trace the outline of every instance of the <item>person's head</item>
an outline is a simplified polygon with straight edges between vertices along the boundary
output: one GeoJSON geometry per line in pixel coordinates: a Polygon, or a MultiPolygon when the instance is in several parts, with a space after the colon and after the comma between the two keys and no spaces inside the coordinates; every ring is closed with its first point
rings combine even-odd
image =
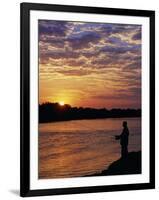
{"type": "Polygon", "coordinates": [[[127,127],[127,121],[123,121],[123,126],[124,128],[127,127]]]}

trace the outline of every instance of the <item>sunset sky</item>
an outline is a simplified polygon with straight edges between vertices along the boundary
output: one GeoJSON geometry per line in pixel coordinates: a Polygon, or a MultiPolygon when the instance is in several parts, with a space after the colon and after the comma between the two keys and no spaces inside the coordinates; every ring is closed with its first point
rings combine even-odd
{"type": "Polygon", "coordinates": [[[102,108],[141,108],[141,25],[135,25],[114,24],[104,23],[93,23],[71,22],[44,20],[39,20],[39,99],[39,103],[48,102],[63,102],[75,106],[102,108]]]}

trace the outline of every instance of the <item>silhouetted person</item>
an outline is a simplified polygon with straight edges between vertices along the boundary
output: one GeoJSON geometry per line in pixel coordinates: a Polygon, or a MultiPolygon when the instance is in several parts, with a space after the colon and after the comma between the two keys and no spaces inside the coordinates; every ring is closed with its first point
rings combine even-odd
{"type": "Polygon", "coordinates": [[[123,123],[123,130],[121,134],[122,135],[119,135],[115,136],[115,139],[118,140],[120,139],[121,151],[121,156],[122,158],[126,158],[128,154],[128,144],[129,134],[129,130],[127,124],[127,123],[125,120],[123,123]]]}

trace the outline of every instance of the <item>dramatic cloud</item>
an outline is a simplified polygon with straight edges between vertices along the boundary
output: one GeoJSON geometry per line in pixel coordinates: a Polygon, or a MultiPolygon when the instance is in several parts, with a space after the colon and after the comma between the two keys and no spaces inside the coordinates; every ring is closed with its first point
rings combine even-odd
{"type": "Polygon", "coordinates": [[[136,33],[135,33],[132,38],[134,40],[141,40],[141,31],[136,33]]]}
{"type": "Polygon", "coordinates": [[[53,23],[50,21],[45,21],[39,20],[40,25],[39,28],[39,34],[46,35],[62,36],[65,36],[66,35],[66,31],[67,27],[66,24],[68,23],[61,21],[54,21],[54,23],[53,23]]]}
{"type": "Polygon", "coordinates": [[[40,92],[40,101],[55,101],[64,100],[68,103],[77,106],[106,107],[141,107],[141,25],[118,24],[100,23],[68,22],[64,21],[43,20],[39,20],[39,52],[40,92]]]}

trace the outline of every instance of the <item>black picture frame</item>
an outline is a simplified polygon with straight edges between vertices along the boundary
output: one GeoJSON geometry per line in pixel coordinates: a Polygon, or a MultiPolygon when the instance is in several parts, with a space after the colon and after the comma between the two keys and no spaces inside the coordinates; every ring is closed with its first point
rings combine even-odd
{"type": "Polygon", "coordinates": [[[115,191],[132,190],[147,189],[151,189],[155,188],[155,11],[143,10],[120,9],[114,8],[90,7],[63,5],[36,4],[36,3],[21,3],[20,7],[21,15],[21,56],[20,54],[21,60],[21,80],[20,84],[21,102],[21,120],[20,124],[21,128],[20,131],[21,133],[20,146],[20,195],[23,197],[45,195],[74,194],[79,193],[89,193],[100,192],[115,191]],[[43,189],[31,190],[30,187],[30,111],[30,74],[30,43],[29,45],[30,37],[30,10],[47,11],[74,12],[81,13],[107,14],[121,16],[119,15],[128,16],[148,17],[150,20],[150,64],[149,62],[150,70],[150,76],[149,74],[150,82],[150,131],[149,129],[150,137],[150,142],[149,140],[150,148],[150,181],[147,183],[125,184],[119,185],[109,185],[85,187],[60,188],[56,189],[55,188],[49,189],[43,189]]]}

